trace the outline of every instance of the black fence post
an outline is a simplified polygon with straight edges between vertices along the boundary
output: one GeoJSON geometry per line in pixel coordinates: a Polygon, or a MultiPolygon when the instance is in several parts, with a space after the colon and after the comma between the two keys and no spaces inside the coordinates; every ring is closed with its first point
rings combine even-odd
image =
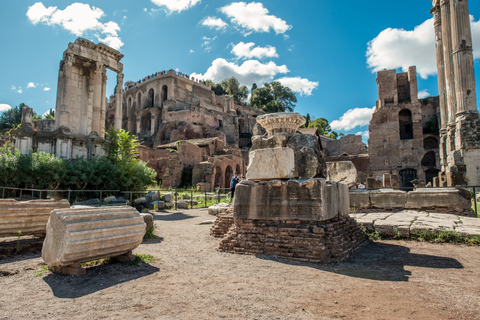
{"type": "Polygon", "coordinates": [[[160,211],[160,207],[159,205],[160,199],[161,193],[160,195],[160,190],[157,190],[158,197],[157,206],[157,212],[160,211]]]}
{"type": "Polygon", "coordinates": [[[474,205],[476,217],[478,217],[477,206],[476,192],[476,188],[474,185],[473,189],[474,205]]]}
{"type": "Polygon", "coordinates": [[[71,190],[68,190],[68,201],[71,205],[70,197],[71,199],[71,190]]]}
{"type": "Polygon", "coordinates": [[[2,195],[2,199],[6,198],[5,197],[5,187],[3,187],[2,195]]]}
{"type": "Polygon", "coordinates": [[[193,189],[190,190],[191,192],[190,196],[191,200],[191,209],[193,209],[193,189]]]}
{"type": "Polygon", "coordinates": [[[175,210],[178,210],[177,201],[178,196],[176,187],[174,188],[175,206],[175,210]]]}
{"type": "Polygon", "coordinates": [[[205,204],[204,205],[206,209],[207,207],[207,191],[204,191],[205,204]]]}

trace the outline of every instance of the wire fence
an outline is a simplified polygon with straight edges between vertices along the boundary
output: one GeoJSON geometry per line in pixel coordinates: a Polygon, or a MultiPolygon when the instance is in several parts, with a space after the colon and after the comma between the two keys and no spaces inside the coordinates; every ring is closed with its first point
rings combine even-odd
{"type": "Polygon", "coordinates": [[[159,211],[163,209],[182,209],[205,208],[218,203],[231,201],[230,194],[230,189],[222,188],[216,188],[213,192],[199,191],[195,188],[186,188],[154,189],[138,191],[106,190],[56,190],[26,188],[0,187],[2,199],[10,198],[22,201],[45,199],[65,199],[72,205],[123,205],[127,204],[137,208],[140,212],[144,209],[159,211]]]}

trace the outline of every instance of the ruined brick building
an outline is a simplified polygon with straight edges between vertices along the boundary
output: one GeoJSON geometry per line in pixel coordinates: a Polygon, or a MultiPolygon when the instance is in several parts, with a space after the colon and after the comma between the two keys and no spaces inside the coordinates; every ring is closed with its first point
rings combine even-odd
{"type": "MultiPolygon", "coordinates": [[[[137,136],[146,146],[153,147],[181,140],[208,138],[224,136],[227,145],[241,148],[249,146],[256,116],[263,113],[262,111],[248,106],[238,104],[228,95],[217,96],[212,90],[210,85],[173,70],[156,73],[128,86],[125,90],[122,97],[122,128],[137,136]]],[[[111,98],[107,117],[112,121],[118,104],[117,95],[111,98]]]]}
{"type": "Polygon", "coordinates": [[[379,99],[376,104],[369,126],[369,133],[368,150],[370,161],[370,176],[378,180],[384,181],[384,177],[392,177],[399,182],[392,185],[405,188],[412,187],[411,181],[417,179],[422,184],[432,183],[440,170],[439,155],[439,136],[435,125],[439,115],[439,99],[435,97],[419,100],[417,96],[417,89],[416,68],[411,66],[407,72],[397,74],[395,70],[387,70],[378,72],[377,77],[379,99]]]}

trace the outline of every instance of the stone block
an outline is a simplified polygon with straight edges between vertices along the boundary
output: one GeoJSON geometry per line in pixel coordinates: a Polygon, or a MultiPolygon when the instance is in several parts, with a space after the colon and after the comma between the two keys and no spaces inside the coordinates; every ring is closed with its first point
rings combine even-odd
{"type": "Polygon", "coordinates": [[[165,202],[164,205],[165,203],[165,208],[170,209],[168,208],[172,208],[174,207],[174,203],[172,202],[165,202]]]}
{"type": "Polygon", "coordinates": [[[154,219],[152,214],[148,213],[140,213],[141,216],[146,225],[145,231],[147,231],[153,227],[154,225],[154,219]]]}
{"type": "Polygon", "coordinates": [[[173,196],[172,193],[164,193],[161,199],[165,202],[171,202],[173,200],[173,196]]]}
{"type": "Polygon", "coordinates": [[[148,204],[155,201],[159,201],[160,199],[160,192],[158,191],[149,191],[145,196],[146,201],[148,204]]]}
{"type": "Polygon", "coordinates": [[[369,208],[371,207],[370,198],[370,191],[365,189],[350,189],[349,192],[350,206],[351,208],[360,209],[364,209],[369,208]]]}
{"type": "Polygon", "coordinates": [[[289,138],[286,146],[294,150],[295,158],[295,167],[293,177],[295,179],[324,178],[327,178],[327,166],[323,158],[323,155],[320,149],[320,145],[317,137],[309,134],[296,134],[289,138]]]}
{"type": "Polygon", "coordinates": [[[135,199],[134,202],[135,205],[146,204],[146,202],[147,202],[145,197],[142,197],[135,199]]]}
{"type": "Polygon", "coordinates": [[[220,204],[213,205],[208,208],[208,214],[212,215],[217,216],[222,213],[225,213],[230,210],[233,206],[233,204],[229,203],[218,203],[220,204]]]}
{"type": "Polygon", "coordinates": [[[405,204],[407,200],[407,192],[399,190],[389,189],[378,189],[380,190],[370,191],[370,201],[372,208],[383,209],[405,209],[405,204]]]}
{"type": "Polygon", "coordinates": [[[335,183],[326,183],[324,179],[309,179],[307,180],[294,180],[284,181],[276,180],[255,182],[253,181],[243,181],[237,185],[234,207],[234,215],[236,219],[267,220],[297,220],[322,221],[338,217],[347,215],[349,211],[349,206],[348,189],[346,185],[335,183]]]}
{"type": "Polygon", "coordinates": [[[113,201],[117,200],[116,199],[116,197],[114,196],[110,196],[108,197],[107,197],[103,199],[103,203],[107,204],[112,202],[113,201]]]}
{"type": "Polygon", "coordinates": [[[262,180],[285,179],[289,179],[293,178],[293,172],[295,168],[295,157],[293,149],[289,148],[275,148],[271,149],[261,149],[253,151],[249,153],[249,165],[247,169],[247,180],[262,180]]]}
{"type": "Polygon", "coordinates": [[[24,235],[33,235],[44,236],[46,233],[46,226],[52,210],[62,208],[69,208],[70,206],[67,200],[42,200],[18,201],[11,199],[0,199],[0,237],[18,236],[19,230],[24,235]]]}
{"type": "Polygon", "coordinates": [[[355,218],[358,225],[368,230],[372,230],[374,226],[375,223],[379,220],[384,220],[388,218],[390,216],[394,214],[393,212],[377,212],[373,213],[370,213],[362,216],[358,216],[355,218]]]}
{"type": "Polygon", "coordinates": [[[43,245],[42,254],[43,259],[50,269],[61,267],[78,266],[79,263],[105,258],[128,255],[141,243],[146,229],[146,225],[139,213],[133,208],[127,206],[117,207],[79,208],[71,209],[59,209],[52,211],[47,224],[47,234],[43,245]]]}
{"type": "Polygon", "coordinates": [[[423,218],[427,217],[427,212],[413,211],[404,210],[390,215],[385,219],[376,220],[374,223],[374,228],[382,235],[393,237],[399,235],[404,238],[410,238],[410,230],[412,223],[420,217],[423,218]]]}
{"type": "Polygon", "coordinates": [[[351,161],[340,161],[336,162],[327,162],[327,181],[334,181],[343,183],[348,185],[349,188],[353,187],[357,180],[357,171],[354,165],[351,161]]]}
{"type": "Polygon", "coordinates": [[[471,201],[468,193],[466,198],[463,190],[456,188],[422,188],[408,193],[407,200],[405,207],[408,209],[425,210],[446,209],[452,212],[473,212],[471,208],[471,201]]]}
{"type": "Polygon", "coordinates": [[[179,200],[181,201],[177,201],[177,208],[180,209],[189,209],[190,203],[189,201],[179,200]]]}

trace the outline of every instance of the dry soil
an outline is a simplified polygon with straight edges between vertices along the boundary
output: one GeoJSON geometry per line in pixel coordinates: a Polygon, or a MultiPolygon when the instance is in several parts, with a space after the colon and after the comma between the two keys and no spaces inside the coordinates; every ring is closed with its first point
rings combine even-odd
{"type": "Polygon", "coordinates": [[[160,212],[154,214],[159,238],[143,242],[133,253],[151,254],[157,261],[137,266],[111,264],[88,268],[86,276],[80,278],[56,275],[48,272],[36,277],[35,272],[42,269],[43,263],[39,251],[0,259],[0,319],[310,319],[480,319],[480,247],[435,244],[401,241],[388,241],[368,242],[346,262],[329,265],[301,263],[269,257],[228,254],[217,251],[219,240],[209,236],[210,225],[200,225],[202,221],[215,219],[204,209],[195,210],[160,212]]]}

